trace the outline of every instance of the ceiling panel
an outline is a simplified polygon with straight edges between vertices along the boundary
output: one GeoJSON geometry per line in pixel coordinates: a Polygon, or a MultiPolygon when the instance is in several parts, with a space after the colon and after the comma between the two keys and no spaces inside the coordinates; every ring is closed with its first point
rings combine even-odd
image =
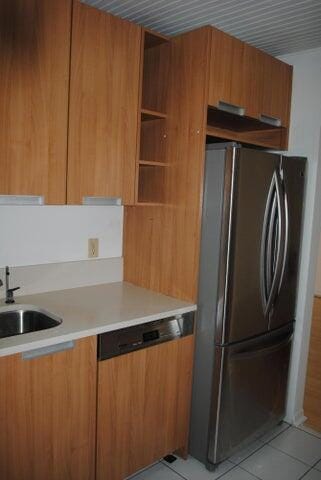
{"type": "Polygon", "coordinates": [[[86,3],[165,34],[173,35],[205,25],[211,24],[245,41],[274,55],[278,55],[317,47],[321,46],[321,0],[82,0],[86,3]]]}

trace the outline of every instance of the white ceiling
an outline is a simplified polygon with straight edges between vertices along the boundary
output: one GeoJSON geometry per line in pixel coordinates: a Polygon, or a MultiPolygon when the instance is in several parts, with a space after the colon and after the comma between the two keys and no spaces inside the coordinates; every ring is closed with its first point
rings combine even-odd
{"type": "Polygon", "coordinates": [[[211,24],[245,41],[274,55],[279,55],[313,48],[321,46],[321,0],[82,0],[86,3],[165,34],[173,35],[205,25],[211,24]]]}

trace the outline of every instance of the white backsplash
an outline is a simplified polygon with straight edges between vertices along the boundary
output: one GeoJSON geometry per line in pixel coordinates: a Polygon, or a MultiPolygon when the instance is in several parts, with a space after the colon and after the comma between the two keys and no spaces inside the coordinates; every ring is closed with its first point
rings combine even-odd
{"type": "MultiPolygon", "coordinates": [[[[89,260],[72,262],[16,267],[10,268],[10,287],[21,286],[20,290],[15,292],[15,296],[27,295],[39,293],[99,284],[117,282],[123,280],[123,258],[109,258],[111,259],[89,260]]],[[[4,298],[5,294],[5,290],[3,286],[0,290],[0,298],[4,298]]],[[[4,282],[4,269],[0,269],[0,277],[4,282]]]]}
{"type": "Polygon", "coordinates": [[[111,206],[0,206],[0,268],[6,265],[13,266],[21,266],[84,260],[88,258],[88,238],[99,238],[99,258],[122,257],[123,212],[123,207],[111,206]]]}
{"type": "MultiPolygon", "coordinates": [[[[4,281],[4,268],[7,264],[11,268],[10,286],[22,286],[16,295],[31,294],[54,290],[119,281],[123,279],[122,245],[123,239],[123,207],[119,206],[0,206],[0,278],[4,281]],[[99,242],[99,255],[97,259],[88,259],[88,238],[97,238],[99,242]]],[[[0,291],[0,298],[4,298],[4,287],[0,291]]]]}

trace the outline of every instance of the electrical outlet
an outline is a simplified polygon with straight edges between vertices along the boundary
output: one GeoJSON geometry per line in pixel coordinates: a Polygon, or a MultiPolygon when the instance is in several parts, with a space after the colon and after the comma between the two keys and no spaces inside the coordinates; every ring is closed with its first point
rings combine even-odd
{"type": "Polygon", "coordinates": [[[95,258],[99,256],[99,239],[97,238],[91,238],[89,239],[88,240],[88,258],[95,258]]]}

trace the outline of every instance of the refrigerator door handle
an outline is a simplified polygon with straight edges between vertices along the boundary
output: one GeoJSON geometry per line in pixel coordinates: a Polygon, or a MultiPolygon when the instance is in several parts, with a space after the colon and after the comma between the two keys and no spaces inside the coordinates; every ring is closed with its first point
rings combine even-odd
{"type": "Polygon", "coordinates": [[[283,207],[282,212],[284,220],[284,228],[283,249],[283,253],[282,266],[278,288],[277,294],[280,292],[282,285],[284,277],[285,270],[287,259],[288,254],[289,234],[289,215],[288,202],[287,193],[284,186],[284,181],[283,183],[283,207]]]}
{"type": "Polygon", "coordinates": [[[281,181],[280,174],[277,170],[275,173],[275,184],[277,203],[277,241],[276,252],[272,255],[275,256],[275,268],[270,292],[268,300],[266,306],[266,315],[268,315],[271,311],[279,290],[282,274],[284,260],[285,240],[285,218],[283,196],[282,184],[281,181]]]}
{"type": "Polygon", "coordinates": [[[275,171],[272,178],[267,200],[264,218],[261,246],[261,295],[264,314],[267,316],[270,312],[281,285],[282,275],[285,265],[285,259],[284,254],[286,237],[285,230],[285,222],[286,216],[284,212],[285,208],[283,197],[281,180],[279,172],[275,171]],[[276,237],[274,243],[274,229],[276,228],[276,237]]]}
{"type": "Polygon", "coordinates": [[[265,212],[264,216],[262,233],[261,246],[260,272],[261,294],[263,310],[265,315],[270,288],[271,278],[270,262],[271,258],[270,246],[267,238],[271,237],[270,233],[271,229],[271,220],[275,203],[275,173],[272,178],[266,202],[265,212]]]}

